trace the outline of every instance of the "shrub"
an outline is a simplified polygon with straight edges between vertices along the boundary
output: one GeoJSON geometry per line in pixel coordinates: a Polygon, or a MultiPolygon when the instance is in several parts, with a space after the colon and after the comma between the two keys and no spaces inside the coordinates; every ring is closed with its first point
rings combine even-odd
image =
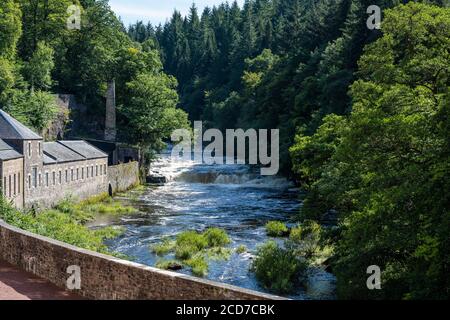
{"type": "Polygon", "coordinates": [[[208,240],[201,234],[197,232],[193,231],[187,231],[179,234],[176,239],[176,245],[179,246],[186,246],[195,247],[199,250],[201,250],[207,247],[208,247],[208,240]]]}
{"type": "Polygon", "coordinates": [[[270,241],[258,248],[255,260],[253,261],[251,269],[254,272],[257,279],[263,286],[272,291],[283,293],[288,293],[294,288],[294,284],[298,281],[299,274],[306,269],[305,264],[299,260],[292,250],[281,248],[274,241],[270,241]]]}
{"type": "Polygon", "coordinates": [[[297,243],[301,242],[303,234],[304,234],[303,229],[301,226],[297,226],[291,229],[289,239],[294,242],[297,243]]]}
{"type": "Polygon", "coordinates": [[[208,273],[208,264],[203,256],[199,255],[197,255],[192,258],[186,261],[186,264],[191,267],[192,271],[193,274],[197,276],[203,277],[204,276],[208,273]]]}
{"type": "Polygon", "coordinates": [[[225,230],[224,230],[217,228],[208,228],[203,234],[203,235],[206,239],[209,247],[216,247],[228,245],[231,241],[225,230]]]}
{"type": "Polygon", "coordinates": [[[288,235],[289,230],[288,229],[286,225],[282,222],[278,221],[271,221],[266,224],[266,232],[268,236],[275,237],[280,237],[288,235]]]}

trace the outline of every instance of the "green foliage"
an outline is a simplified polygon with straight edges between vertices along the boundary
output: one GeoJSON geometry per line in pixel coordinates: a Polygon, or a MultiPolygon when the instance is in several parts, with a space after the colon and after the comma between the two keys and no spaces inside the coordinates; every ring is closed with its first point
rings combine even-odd
{"type": "Polygon", "coordinates": [[[416,3],[409,3],[386,11],[382,27],[383,36],[367,47],[359,62],[358,80],[353,83],[350,91],[353,101],[353,112],[347,117],[329,116],[313,136],[299,135],[291,151],[295,160],[295,171],[307,181],[308,194],[303,207],[303,216],[319,218],[330,209],[339,211],[340,233],[336,245],[335,270],[338,280],[338,293],[341,298],[447,299],[449,283],[447,264],[449,260],[449,213],[448,209],[450,184],[448,116],[449,112],[450,78],[448,51],[450,44],[450,9],[416,3]],[[368,291],[365,283],[367,266],[379,265],[382,271],[382,290],[368,291]]]}
{"type": "Polygon", "coordinates": [[[275,241],[270,241],[259,247],[257,251],[256,256],[252,264],[252,270],[255,274],[256,278],[261,282],[264,287],[275,292],[284,293],[290,292],[295,288],[295,284],[299,282],[299,277],[306,268],[305,263],[300,261],[299,259],[292,250],[281,248],[275,241]]]}
{"type": "Polygon", "coordinates": [[[151,246],[152,252],[159,256],[163,256],[168,254],[169,252],[173,250],[175,246],[175,242],[167,239],[162,242],[162,243],[154,245],[151,246]]]}
{"type": "Polygon", "coordinates": [[[208,272],[208,264],[205,258],[201,255],[197,255],[185,261],[186,265],[187,265],[192,268],[192,273],[197,276],[202,277],[206,276],[208,272]]]}
{"type": "Polygon", "coordinates": [[[20,212],[10,206],[3,197],[0,197],[0,218],[6,222],[21,229],[52,238],[72,245],[86,249],[108,254],[112,254],[103,243],[104,239],[114,238],[121,234],[122,230],[110,227],[97,230],[91,230],[84,226],[76,219],[69,214],[56,210],[50,210],[42,212],[36,215],[28,212],[20,212]]]}
{"type": "Polygon", "coordinates": [[[190,267],[193,274],[202,277],[208,273],[208,261],[213,260],[227,260],[231,257],[232,249],[224,247],[232,242],[224,230],[217,228],[209,228],[202,233],[194,231],[186,231],[177,235],[174,241],[167,239],[163,240],[162,242],[151,247],[152,252],[160,256],[164,256],[173,252],[176,258],[180,260],[182,264],[190,267]]]}
{"type": "Polygon", "coordinates": [[[206,239],[209,247],[220,247],[225,246],[231,243],[231,241],[225,230],[217,228],[208,228],[203,234],[203,235],[206,239]]]}
{"type": "Polygon", "coordinates": [[[165,270],[172,270],[180,268],[182,268],[182,266],[178,261],[174,260],[166,260],[162,259],[157,262],[155,266],[157,268],[165,270]]]}
{"type": "Polygon", "coordinates": [[[54,50],[43,42],[39,42],[35,51],[26,65],[25,63],[24,70],[25,77],[32,89],[47,89],[51,87],[52,83],[51,73],[54,67],[54,63],[53,58],[54,54],[54,50]]]}
{"type": "Polygon", "coordinates": [[[273,237],[281,237],[286,236],[289,234],[289,230],[286,225],[285,223],[278,221],[270,221],[265,225],[267,235],[273,237]]]}
{"type": "Polygon", "coordinates": [[[241,245],[236,249],[236,253],[238,254],[242,254],[246,252],[247,252],[248,249],[247,248],[245,245],[241,245]]]}

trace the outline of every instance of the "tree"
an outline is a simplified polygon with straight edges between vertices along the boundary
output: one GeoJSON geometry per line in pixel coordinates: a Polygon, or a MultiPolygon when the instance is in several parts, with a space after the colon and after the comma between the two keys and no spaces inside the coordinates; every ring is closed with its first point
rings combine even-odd
{"type": "Polygon", "coordinates": [[[25,77],[31,87],[31,90],[38,89],[46,89],[50,88],[52,84],[52,80],[51,73],[54,67],[54,63],[53,58],[54,54],[54,50],[43,42],[39,42],[35,51],[30,59],[26,65],[25,63],[24,69],[25,77]]]}
{"type": "Polygon", "coordinates": [[[413,3],[386,10],[382,28],[383,37],[367,47],[359,62],[359,78],[351,87],[353,110],[348,117],[329,116],[313,137],[299,136],[296,144],[291,150],[296,164],[293,168],[306,180],[309,191],[304,213],[318,217],[330,209],[338,210],[341,227],[335,258],[335,270],[338,280],[338,294],[343,298],[426,299],[449,299],[449,251],[450,213],[448,209],[450,182],[448,127],[450,75],[448,48],[450,44],[450,9],[413,3]],[[378,265],[382,271],[382,290],[366,290],[366,268],[371,265],[378,265]]]}

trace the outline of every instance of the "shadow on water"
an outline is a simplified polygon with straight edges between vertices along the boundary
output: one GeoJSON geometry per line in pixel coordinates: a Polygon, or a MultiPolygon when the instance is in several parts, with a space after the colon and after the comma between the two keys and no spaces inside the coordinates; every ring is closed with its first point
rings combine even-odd
{"type": "MultiPolygon", "coordinates": [[[[168,183],[160,186],[150,186],[140,196],[122,200],[129,201],[140,210],[139,214],[122,218],[118,221],[104,221],[99,224],[115,224],[125,226],[127,231],[121,236],[106,243],[111,249],[127,255],[137,262],[152,266],[159,260],[148,247],[164,239],[170,238],[183,231],[192,230],[202,231],[209,227],[216,227],[225,229],[232,239],[232,249],[244,244],[248,249],[248,253],[242,254],[233,253],[228,261],[211,261],[208,276],[205,278],[260,291],[268,292],[259,285],[254,276],[249,270],[256,247],[270,239],[265,234],[264,225],[271,220],[279,220],[287,222],[299,209],[298,193],[286,179],[275,177],[261,177],[249,167],[241,165],[224,166],[220,165],[196,165],[191,162],[173,162],[167,157],[163,156],[152,166],[154,170],[168,178],[168,183]]],[[[295,299],[334,299],[334,276],[319,268],[310,272],[307,288],[298,288],[297,292],[289,297],[295,299]]],[[[179,272],[189,274],[189,269],[184,269],[179,272]]]]}

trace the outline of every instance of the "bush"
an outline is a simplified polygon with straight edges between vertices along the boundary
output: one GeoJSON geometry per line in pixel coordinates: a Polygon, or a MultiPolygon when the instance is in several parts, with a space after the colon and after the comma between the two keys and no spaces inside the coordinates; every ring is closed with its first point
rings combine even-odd
{"type": "Polygon", "coordinates": [[[289,239],[292,241],[296,243],[300,243],[301,242],[303,238],[302,239],[303,233],[304,235],[303,229],[301,226],[297,226],[291,229],[289,239]]]}
{"type": "Polygon", "coordinates": [[[208,247],[208,240],[201,234],[194,231],[187,231],[179,234],[176,239],[176,243],[177,247],[180,246],[184,246],[195,247],[199,250],[201,250],[207,247],[208,247]]]}
{"type": "Polygon", "coordinates": [[[186,261],[186,264],[191,267],[192,271],[193,274],[197,276],[203,277],[203,276],[207,275],[208,271],[208,264],[203,256],[199,255],[196,256],[186,261]]]}
{"type": "Polygon", "coordinates": [[[271,221],[266,224],[266,232],[268,236],[275,237],[280,237],[287,236],[289,232],[288,228],[287,227],[283,222],[277,221],[271,221]]]}
{"type": "Polygon", "coordinates": [[[252,264],[251,268],[259,282],[266,288],[272,291],[282,293],[287,293],[293,290],[295,283],[297,283],[300,275],[306,268],[305,264],[299,260],[293,251],[279,247],[274,241],[270,241],[258,248],[255,259],[252,264]]]}
{"type": "Polygon", "coordinates": [[[231,241],[229,237],[225,231],[221,229],[217,228],[208,228],[203,234],[207,241],[209,247],[216,247],[228,245],[231,241]]]}

